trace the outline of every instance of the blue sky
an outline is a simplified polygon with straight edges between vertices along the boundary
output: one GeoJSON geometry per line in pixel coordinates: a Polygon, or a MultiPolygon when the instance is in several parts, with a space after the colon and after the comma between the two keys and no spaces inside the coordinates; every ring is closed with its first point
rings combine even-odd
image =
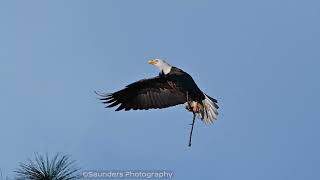
{"type": "Polygon", "coordinates": [[[320,23],[320,2],[310,0],[228,1],[151,1],[143,0],[131,1],[101,0],[37,1],[33,0],[23,1],[0,1],[0,92],[1,96],[0,107],[0,167],[5,175],[12,176],[19,162],[33,156],[35,152],[52,154],[62,152],[70,154],[85,169],[167,169],[175,172],[175,179],[217,179],[221,180],[242,179],[248,180],[319,179],[320,153],[319,111],[320,23]],[[194,132],[192,149],[187,147],[192,115],[185,112],[183,105],[163,110],[119,112],[104,108],[93,91],[113,92],[136,80],[157,75],[159,71],[145,62],[152,57],[162,58],[190,73],[203,91],[219,100],[220,110],[219,120],[211,127],[197,121],[194,132]]]}

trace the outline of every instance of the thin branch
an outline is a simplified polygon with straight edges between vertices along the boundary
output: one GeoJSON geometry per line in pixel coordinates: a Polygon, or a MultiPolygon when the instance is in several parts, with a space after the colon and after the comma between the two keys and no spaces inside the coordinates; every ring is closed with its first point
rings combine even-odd
{"type": "Polygon", "coordinates": [[[192,138],[193,130],[195,122],[196,115],[193,111],[193,121],[191,125],[192,125],[190,133],[189,142],[189,147],[191,147],[192,138]]]}

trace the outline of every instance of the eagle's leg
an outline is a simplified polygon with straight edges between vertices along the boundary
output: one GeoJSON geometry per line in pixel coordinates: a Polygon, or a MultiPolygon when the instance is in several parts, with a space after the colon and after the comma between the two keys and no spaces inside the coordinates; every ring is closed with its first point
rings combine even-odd
{"type": "Polygon", "coordinates": [[[186,103],[186,106],[185,107],[187,111],[192,112],[193,112],[193,107],[192,107],[190,102],[186,103]]]}
{"type": "Polygon", "coordinates": [[[186,107],[185,107],[187,111],[193,112],[192,111],[192,106],[190,101],[189,100],[189,95],[187,90],[186,95],[187,93],[187,98],[186,107]]]}
{"type": "Polygon", "coordinates": [[[185,104],[185,109],[190,112],[199,113],[201,113],[203,109],[203,105],[202,104],[195,101],[190,101],[186,103],[185,104]]]}
{"type": "Polygon", "coordinates": [[[193,121],[191,125],[192,125],[190,133],[189,142],[189,147],[191,147],[192,137],[193,130],[195,122],[196,115],[193,111],[193,121]]]}

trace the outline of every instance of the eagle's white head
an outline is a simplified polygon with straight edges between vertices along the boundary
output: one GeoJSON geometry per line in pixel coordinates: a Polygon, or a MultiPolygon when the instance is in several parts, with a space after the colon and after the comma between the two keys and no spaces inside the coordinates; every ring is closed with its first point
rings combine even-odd
{"type": "Polygon", "coordinates": [[[160,69],[160,72],[161,70],[164,74],[168,74],[171,70],[172,66],[165,61],[160,59],[151,59],[148,61],[148,65],[149,64],[153,65],[160,69]]]}

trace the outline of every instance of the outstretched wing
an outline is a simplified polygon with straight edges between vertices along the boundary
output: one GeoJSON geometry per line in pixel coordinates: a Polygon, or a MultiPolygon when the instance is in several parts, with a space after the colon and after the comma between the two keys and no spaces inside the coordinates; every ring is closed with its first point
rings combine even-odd
{"type": "Polygon", "coordinates": [[[177,105],[185,103],[188,100],[185,94],[179,90],[179,87],[173,82],[169,80],[159,77],[148,79],[144,79],[133,83],[127,86],[123,89],[114,93],[104,96],[100,99],[107,105],[106,107],[108,108],[116,106],[120,104],[116,111],[123,110],[123,109],[127,111],[132,109],[135,110],[159,109],[177,105]]]}

